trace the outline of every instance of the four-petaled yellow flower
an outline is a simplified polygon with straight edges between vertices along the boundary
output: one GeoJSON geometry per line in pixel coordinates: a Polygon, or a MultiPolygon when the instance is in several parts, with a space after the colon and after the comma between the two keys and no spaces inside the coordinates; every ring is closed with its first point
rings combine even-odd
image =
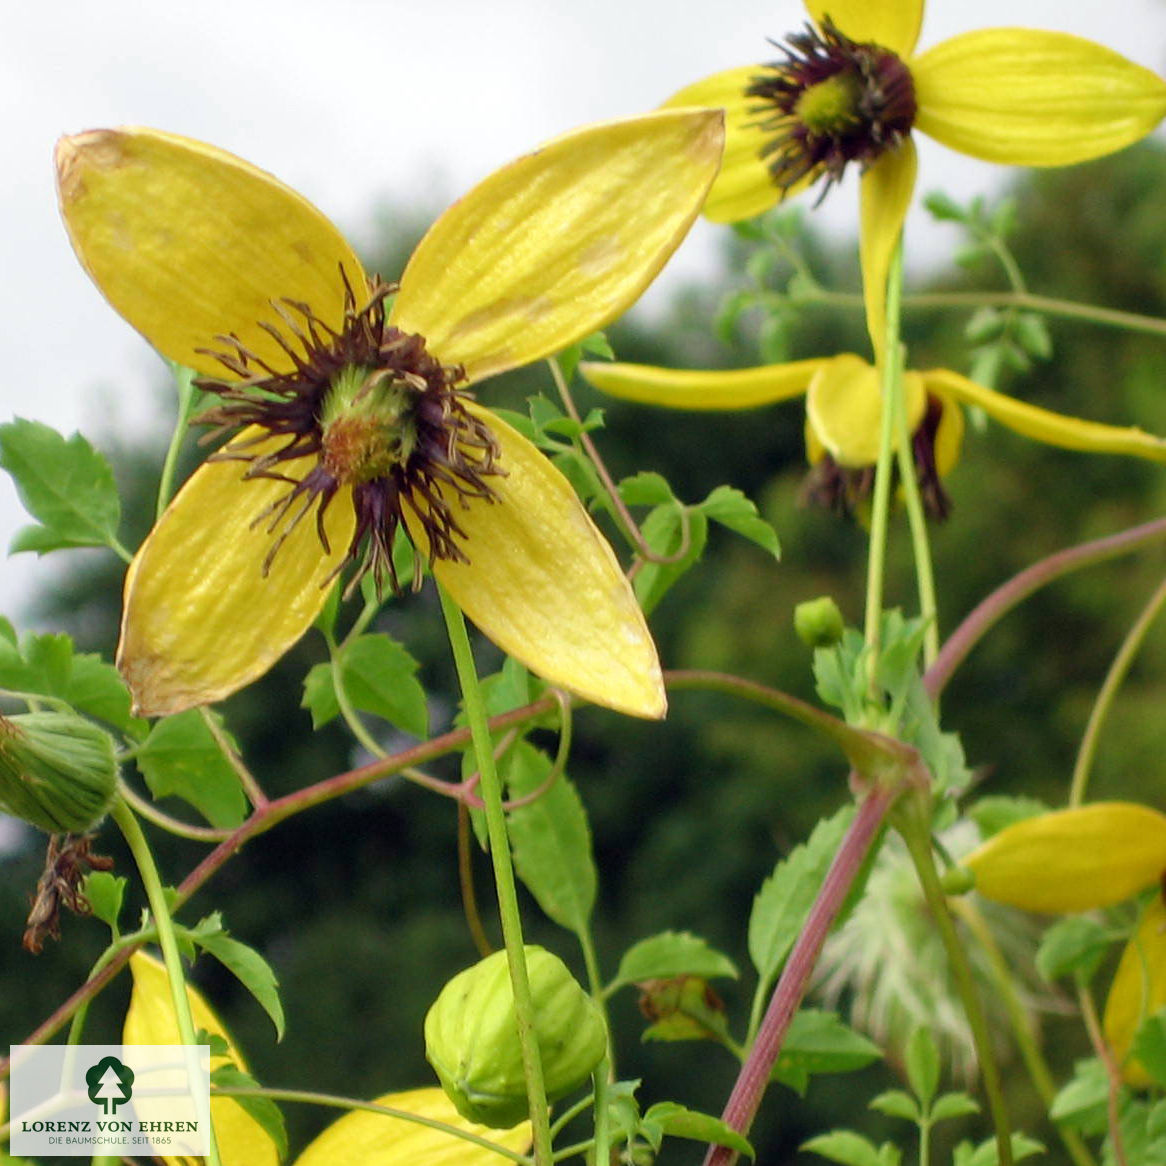
{"type": "Polygon", "coordinates": [[[1162,881],[1166,875],[1166,815],[1139,804],[1112,802],[1048,813],[1018,822],[994,835],[964,861],[974,874],[976,890],[989,899],[1031,911],[1055,914],[1076,913],[1112,905],[1150,888],[1156,889],[1120,959],[1107,999],[1103,1025],[1107,1039],[1130,1085],[1149,1086],[1150,1078],[1138,1060],[1129,1054],[1140,1022],[1166,1006],[1166,906],[1162,881]]]}
{"type": "MultiPolygon", "coordinates": [[[[876,369],[855,354],[736,370],[675,370],[630,364],[589,362],[580,365],[583,376],[599,390],[627,400],[693,410],[743,410],[773,404],[806,393],[806,455],[814,468],[809,491],[813,498],[838,509],[852,510],[872,483],[871,470],[877,460],[881,413],[880,383],[876,369]]],[[[948,506],[939,481],[957,461],[963,430],[962,404],[975,405],[1012,430],[1050,445],[1098,453],[1119,453],[1166,461],[1166,441],[1133,427],[1117,427],[1064,416],[1020,401],[976,383],[950,370],[907,372],[904,383],[914,459],[925,504],[933,515],[943,518],[948,506]]]]}
{"type": "Polygon", "coordinates": [[[351,560],[394,583],[393,535],[405,530],[444,588],[488,636],[547,680],[604,705],[642,716],[663,716],[665,700],[654,644],[617,561],[563,476],[524,437],[469,398],[465,386],[557,352],[617,317],[639,296],[684,236],[708,193],[724,144],[720,110],[672,110],[583,129],[499,169],[446,212],[420,242],[396,286],[369,279],[341,234],[313,205],[263,171],[208,145],[148,129],[100,130],[61,140],[57,153],[61,209],[79,259],[110,303],[166,357],[195,369],[221,402],[203,417],[234,437],[187,481],[139,550],[127,575],[119,662],[141,715],[163,715],[223,698],[265,672],[310,626],[338,572],[351,560]]]}
{"type": "Polygon", "coordinates": [[[1066,33],[1016,28],[983,29],[957,36],[916,55],[925,0],[805,0],[813,24],[788,39],[784,60],[721,72],[680,90],[666,105],[721,106],[727,111],[726,159],[705,210],[709,218],[727,222],[754,216],[819,178],[836,181],[850,161],[863,168],[861,199],[861,252],[868,325],[877,352],[883,344],[884,294],[889,265],[914,188],[917,159],[911,133],[915,129],[958,151],[993,162],[1025,166],[1061,166],[1098,157],[1140,140],[1166,116],[1166,83],[1154,73],[1097,44],[1066,33]]]}

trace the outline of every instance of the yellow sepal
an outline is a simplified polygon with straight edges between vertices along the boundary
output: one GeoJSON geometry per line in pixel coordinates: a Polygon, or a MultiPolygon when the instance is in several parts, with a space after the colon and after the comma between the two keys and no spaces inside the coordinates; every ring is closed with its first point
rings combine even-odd
{"type": "Polygon", "coordinates": [[[918,105],[916,128],[954,149],[989,161],[1026,166],[1060,166],[1097,158],[1144,138],[1166,115],[1166,83],[1153,72],[1092,41],[1064,33],[1017,28],[975,30],[944,41],[911,61],[918,105]]]}
{"type": "MultiPolygon", "coordinates": [[[[162,962],[139,951],[129,958],[134,987],[124,1024],[122,1040],[124,1044],[171,1045],[182,1043],[166,971],[162,962]]],[[[279,1158],[275,1144],[259,1123],[231,1098],[211,1098],[211,1117],[223,1166],[278,1166],[279,1158]]],[[[246,1073],[248,1067],[221,1022],[200,994],[188,985],[187,992],[195,1028],[222,1037],[228,1044],[229,1056],[211,1057],[212,1070],[230,1061],[246,1073]]],[[[169,1156],[162,1159],[169,1166],[181,1166],[203,1160],[169,1156]]]]}
{"type": "MultiPolygon", "coordinates": [[[[482,1146],[426,1125],[369,1111],[352,1111],[328,1126],[299,1156],[294,1166],[422,1166],[502,1166],[508,1159],[482,1146]]],[[[531,1143],[530,1122],[524,1122],[509,1130],[497,1130],[472,1123],[460,1115],[440,1087],[431,1087],[387,1094],[376,1099],[376,1104],[404,1111],[469,1132],[514,1152],[524,1152],[531,1143]]]]}
{"type": "Polygon", "coordinates": [[[637,299],[682,240],[703,203],[719,166],[724,140],[721,110],[663,110],[636,118],[598,125],[564,136],[498,170],[446,211],[426,234],[408,263],[389,317],[396,327],[423,335],[431,352],[447,365],[463,365],[471,382],[549,356],[612,321],[637,299]]]}
{"type": "Polygon", "coordinates": [[[923,16],[924,0],[806,0],[806,8],[819,26],[827,16],[841,32],[854,41],[874,43],[892,51],[902,58],[908,57],[913,51],[918,38],[923,16]]]}
{"type": "MultiPolygon", "coordinates": [[[[318,537],[315,512],[304,516],[277,552],[265,579],[262,565],[275,540],[267,531],[270,519],[252,526],[258,516],[291,488],[288,483],[260,478],[244,480],[245,462],[208,460],[182,487],[134,558],[126,578],[124,610],[117,663],[133,694],[135,713],[146,716],[165,715],[220,700],[266,672],[306,631],[327,598],[326,582],[345,557],[355,527],[349,491],[341,488],[327,509],[325,527],[332,553],[326,555],[318,537]]],[[[315,464],[315,458],[282,464],[281,471],[297,479],[315,464]]],[[[256,432],[246,429],[232,444],[240,445],[256,432]]],[[[261,452],[267,445],[256,445],[247,452],[261,452]]]]}
{"type": "Polygon", "coordinates": [[[214,377],[227,375],[221,364],[197,350],[224,347],[213,338],[229,332],[279,372],[292,370],[292,360],[258,324],[263,321],[282,324],[271,303],[274,297],[306,302],[317,316],[335,328],[343,321],[342,265],[359,297],[367,284],[360,262],[335,227],[309,202],[269,174],[214,146],[149,129],[95,130],[59,140],[56,156],[61,211],[77,256],[108,302],[164,356],[214,377]]]}
{"type": "Polygon", "coordinates": [[[965,422],[962,407],[955,401],[939,393],[935,394],[941,406],[941,411],[938,429],[934,441],[934,453],[937,471],[941,477],[946,476],[958,462],[965,426],[965,422]]]}
{"type": "Polygon", "coordinates": [[[1134,456],[1166,462],[1166,441],[1135,427],[1119,427],[1063,415],[1031,405],[976,383],[952,371],[940,369],[922,373],[928,388],[966,403],[978,406],[1000,423],[1027,437],[1057,447],[1094,453],[1107,453],[1134,456]]]}
{"type": "Polygon", "coordinates": [[[895,149],[884,154],[862,175],[860,203],[860,254],[867,325],[875,355],[883,353],[886,337],[886,305],[887,283],[891,261],[901,236],[903,226],[914,191],[917,169],[917,154],[913,141],[907,138],[895,149]]]}
{"type": "Polygon", "coordinates": [[[976,890],[987,898],[1031,911],[1050,913],[1073,913],[1117,903],[1156,883],[1166,869],[1166,816],[1147,807],[1130,803],[1111,802],[1047,813],[1009,826],[988,840],[964,861],[974,874],[976,890]]]}
{"type": "MultiPolygon", "coordinates": [[[[489,478],[496,500],[467,499],[464,509],[455,503],[455,516],[468,536],[459,543],[470,562],[436,561],[435,576],[462,610],[497,645],[546,680],[595,703],[640,717],[659,718],[666,712],[666,699],[656,650],[640,608],[614,554],[563,475],[530,442],[488,411],[471,404],[469,410],[487,422],[502,450],[498,462],[506,476],[489,478]]],[[[408,524],[422,554],[428,553],[424,532],[414,520],[408,524]]]]}
{"type": "Polygon", "coordinates": [[[1147,907],[1133,936],[1123,952],[1111,986],[1104,1013],[1103,1028],[1108,1043],[1121,1067],[1124,1080],[1135,1088],[1149,1087],[1153,1081],[1140,1062],[1129,1054],[1140,1023],[1166,1006],[1166,908],[1160,894],[1156,894],[1147,907]]]}
{"type": "Polygon", "coordinates": [[[736,370],[676,370],[622,363],[586,362],[580,364],[579,372],[594,387],[616,398],[686,410],[745,410],[780,402],[797,396],[806,391],[812,377],[828,361],[818,358],[789,363],[736,370]]]}

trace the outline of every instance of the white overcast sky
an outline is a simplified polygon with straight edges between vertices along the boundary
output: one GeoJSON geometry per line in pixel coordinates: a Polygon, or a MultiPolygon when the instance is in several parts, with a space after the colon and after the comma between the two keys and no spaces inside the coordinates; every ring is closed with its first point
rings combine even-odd
{"type": "MultiPolygon", "coordinates": [[[[159,377],[157,358],[103,301],[75,261],[58,218],[50,159],[58,135],[118,124],[151,125],[213,142],[275,173],[310,198],[360,244],[372,238],[379,201],[445,204],[500,164],[573,126],[646,110],[689,81],[719,69],[773,57],[764,38],[785,36],[806,19],[801,5],[790,0],[284,0],[0,0],[0,109],[5,110],[6,149],[0,184],[0,317],[5,365],[0,383],[0,420],[17,415],[44,421],[68,433],[79,427],[98,444],[113,425],[137,429],[158,421],[153,388],[159,377]]],[[[1160,73],[1166,68],[1166,5],[1158,0],[933,0],[925,19],[921,48],[974,26],[1021,25],[1062,29],[1099,40],[1160,73]]],[[[31,587],[48,585],[54,572],[27,555],[3,560],[3,548],[24,518],[10,481],[0,474],[0,612],[14,613],[31,587]]],[[[924,143],[920,189],[990,190],[1003,172],[924,143]]],[[[714,251],[717,228],[701,224],[664,277],[664,283],[699,273],[714,251]]],[[[853,231],[854,198],[835,194],[821,210],[840,231],[853,231]]],[[[909,224],[908,246],[934,251],[937,237],[924,231],[921,212],[909,224]]]]}

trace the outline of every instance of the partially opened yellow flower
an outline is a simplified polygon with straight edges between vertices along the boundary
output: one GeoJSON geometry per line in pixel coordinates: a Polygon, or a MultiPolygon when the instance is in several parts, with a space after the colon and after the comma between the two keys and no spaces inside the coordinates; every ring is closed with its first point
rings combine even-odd
{"type": "Polygon", "coordinates": [[[1156,889],[1122,955],[1109,992],[1104,1017],[1104,1032],[1128,1082],[1135,1086],[1150,1085],[1150,1077],[1130,1052],[1138,1027],[1145,1018],[1166,1007],[1166,905],[1163,901],[1162,879],[1166,876],[1166,816],[1143,805],[1113,802],[1048,813],[1016,823],[993,836],[964,861],[974,874],[976,890],[987,898],[1031,911],[1057,914],[1074,913],[1113,905],[1151,887],[1156,889]]]}
{"type": "MultiPolygon", "coordinates": [[[[691,410],[740,410],[756,408],[806,394],[806,449],[813,470],[808,491],[813,500],[851,511],[871,487],[878,451],[882,398],[877,370],[855,354],[736,370],[675,370],[621,363],[585,362],[580,367],[583,376],[599,390],[627,400],[691,410]]],[[[1016,400],[947,369],[907,372],[904,387],[913,454],[924,502],[934,517],[945,517],[948,505],[939,480],[957,461],[963,433],[962,404],[978,406],[999,422],[1030,438],[1060,447],[1098,453],[1118,453],[1166,461],[1166,441],[1133,427],[1117,427],[1068,417],[1016,400]]]]}
{"type": "Polygon", "coordinates": [[[984,29],[960,35],[916,54],[925,0],[805,0],[812,24],[786,40],[783,61],[750,65],[715,74],[678,92],[667,105],[723,106],[728,114],[725,162],[705,210],[710,219],[729,222],[760,214],[781,198],[822,178],[835,183],[852,161],[862,167],[861,248],[868,321],[876,351],[883,343],[883,298],[889,264],[913,191],[917,165],[911,133],[916,129],[958,151],[993,162],[1025,166],[1061,166],[1098,157],[1140,140],[1166,116],[1166,83],[1154,73],[1093,42],[1064,33],[1017,28],[984,29]]]}
{"type": "Polygon", "coordinates": [[[141,715],[159,715],[218,700],[265,672],[311,625],[335,576],[350,561],[396,583],[391,556],[395,532],[404,530],[452,597],[489,637],[549,681],[610,707],[645,716],[662,716],[666,704],[654,646],[616,559],[561,474],[525,438],[470,399],[465,386],[556,352],[612,320],[637,298],[684,236],[716,175],[723,142],[720,110],[664,111],[569,134],[497,171],[447,211],[425,235],[396,286],[369,279],[343,237],[312,205],[268,174],[210,145],[147,129],[100,130],[61,140],[57,155],[61,207],[76,253],[109,302],[166,357],[197,370],[222,402],[203,417],[236,436],[186,482],[137,554],[127,576],[119,662],[141,715]]]}

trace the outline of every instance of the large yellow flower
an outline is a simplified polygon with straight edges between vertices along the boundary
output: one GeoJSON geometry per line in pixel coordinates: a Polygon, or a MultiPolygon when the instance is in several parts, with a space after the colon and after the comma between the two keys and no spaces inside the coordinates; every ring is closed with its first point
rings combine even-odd
{"type": "MultiPolygon", "coordinates": [[[[764,406],[806,394],[806,455],[815,468],[809,491],[816,499],[842,509],[852,509],[863,490],[871,485],[871,471],[877,461],[882,404],[877,370],[855,354],[842,355],[739,370],[677,370],[618,363],[584,363],[579,367],[584,377],[599,390],[627,400],[691,410],[741,410],[764,406]]],[[[1022,434],[1051,445],[1098,453],[1119,453],[1166,461],[1166,441],[1133,427],[1117,427],[1064,416],[1014,399],[946,369],[907,372],[904,387],[914,456],[925,503],[934,515],[943,517],[947,506],[939,480],[956,463],[963,434],[962,404],[976,405],[1001,423],[1022,434]]]]}
{"type": "Polygon", "coordinates": [[[1054,914],[1075,913],[1113,905],[1151,887],[1157,888],[1123,953],[1111,985],[1104,1016],[1104,1032],[1129,1084],[1147,1086],[1151,1078],[1130,1051],[1141,1020],[1166,1007],[1166,909],[1161,888],[1166,872],[1166,815],[1141,805],[1115,802],[1047,813],[1009,826],[992,837],[964,861],[974,874],[976,891],[990,899],[1026,910],[1054,914]]]}
{"type": "Polygon", "coordinates": [[[788,38],[785,59],[769,65],[754,64],[715,74],[678,92],[667,105],[723,106],[728,114],[725,161],[705,210],[714,221],[735,221],[761,213],[786,195],[822,177],[836,181],[850,161],[862,166],[861,247],[868,323],[877,351],[883,343],[883,300],[888,268],[914,188],[917,158],[910,133],[916,129],[960,152],[993,162],[1025,166],[1058,166],[1084,161],[1118,150],[1148,134],[1166,114],[1166,83],[1154,73],[1093,42],[1064,33],[1016,28],[985,29],[959,35],[916,54],[925,0],[805,0],[813,25],[788,38]]]}
{"type": "Polygon", "coordinates": [[[57,153],[61,208],[77,255],[104,295],[164,356],[197,370],[222,402],[205,416],[223,432],[244,428],[185,484],[141,547],[127,574],[119,663],[142,715],[161,715],[221,699],[266,671],[311,625],[337,572],[352,560],[393,582],[392,537],[404,528],[446,590],[487,635],[546,679],[609,707],[644,716],[663,716],[665,701],[654,645],[617,561],[561,474],[529,442],[466,395],[465,386],[554,353],[612,320],[636,299],[685,235],[717,172],[723,141],[720,110],[664,111],[569,134],[497,171],[447,211],[420,242],[397,286],[370,280],[336,227],[299,195],[256,167],[208,145],[147,129],[100,130],[61,140],[57,153]]]}

